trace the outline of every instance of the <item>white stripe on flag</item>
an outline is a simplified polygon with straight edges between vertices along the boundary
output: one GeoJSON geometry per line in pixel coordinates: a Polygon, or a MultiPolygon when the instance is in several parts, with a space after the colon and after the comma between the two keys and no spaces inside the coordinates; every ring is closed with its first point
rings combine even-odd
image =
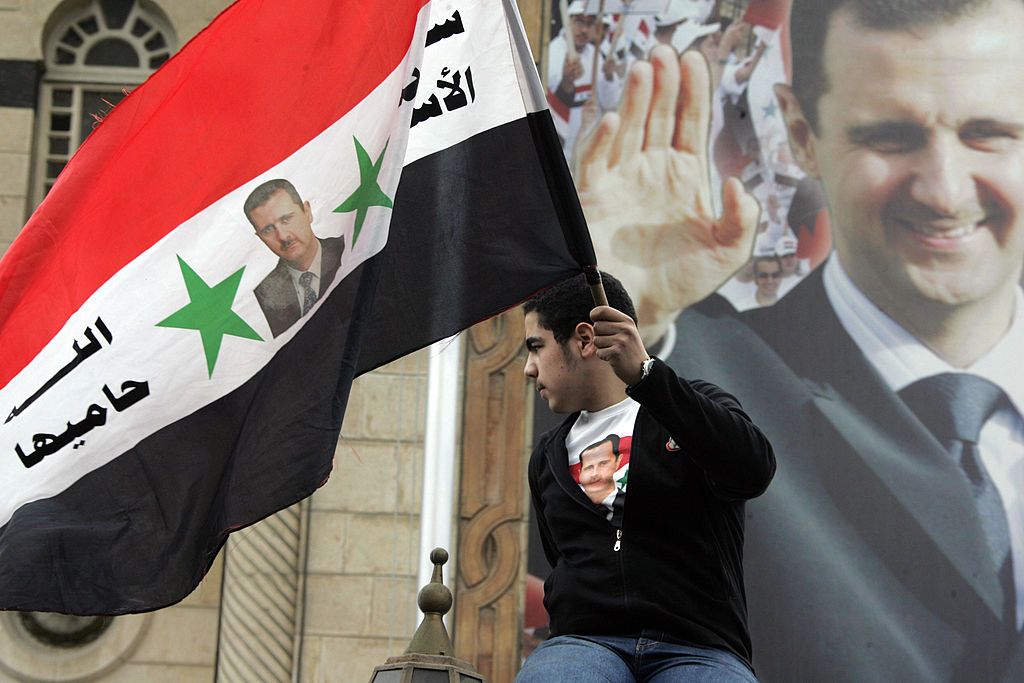
{"type": "MultiPolygon", "coordinates": [[[[465,30],[429,47],[425,52],[415,104],[421,112],[438,111],[443,113],[413,125],[406,154],[406,164],[453,145],[474,135],[521,118],[546,107],[543,97],[527,96],[541,86],[532,60],[525,67],[521,62],[521,48],[512,43],[514,29],[522,32],[514,5],[507,21],[502,4],[494,0],[433,0],[430,4],[432,25],[436,26],[457,15],[465,30]],[[471,101],[468,106],[449,107],[444,98],[455,93],[457,88],[442,84],[453,83],[454,74],[459,74],[459,86],[471,101]],[[473,94],[468,91],[471,73],[473,94]]],[[[451,104],[458,105],[461,101],[456,97],[451,104]]]]}

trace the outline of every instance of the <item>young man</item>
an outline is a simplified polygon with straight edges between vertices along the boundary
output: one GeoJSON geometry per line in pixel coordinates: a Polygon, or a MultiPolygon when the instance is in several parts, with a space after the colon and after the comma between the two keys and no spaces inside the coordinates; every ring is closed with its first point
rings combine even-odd
{"type": "Polygon", "coordinates": [[[744,501],[763,493],[775,472],[775,460],[770,444],[732,396],[707,382],[682,380],[667,366],[647,353],[636,328],[634,306],[619,281],[605,274],[603,278],[610,305],[592,309],[591,292],[582,275],[562,283],[526,302],[527,375],[553,411],[568,414],[560,426],[542,436],[530,460],[529,481],[545,554],[553,569],[544,586],[552,636],[530,656],[516,681],[520,683],[556,681],[684,681],[711,674],[718,680],[753,681],[742,568],[744,501]],[[611,435],[618,441],[619,466],[614,475],[616,490],[595,501],[581,477],[583,453],[611,435]]]}

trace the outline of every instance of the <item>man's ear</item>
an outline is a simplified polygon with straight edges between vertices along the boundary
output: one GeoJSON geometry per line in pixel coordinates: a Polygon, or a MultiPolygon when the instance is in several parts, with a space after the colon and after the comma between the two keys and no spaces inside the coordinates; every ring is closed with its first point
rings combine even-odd
{"type": "Polygon", "coordinates": [[[816,155],[816,138],[813,128],[807,120],[798,101],[789,85],[780,83],[774,86],[774,91],[782,111],[788,134],[791,150],[797,163],[804,172],[815,178],[819,177],[816,155]]]}
{"type": "Polygon", "coordinates": [[[308,200],[303,201],[303,210],[308,220],[312,221],[312,217],[311,206],[308,200]]]}
{"type": "Polygon", "coordinates": [[[581,322],[576,325],[573,336],[568,343],[576,344],[582,357],[586,357],[596,352],[596,348],[593,343],[595,336],[594,326],[588,322],[581,322]]]}

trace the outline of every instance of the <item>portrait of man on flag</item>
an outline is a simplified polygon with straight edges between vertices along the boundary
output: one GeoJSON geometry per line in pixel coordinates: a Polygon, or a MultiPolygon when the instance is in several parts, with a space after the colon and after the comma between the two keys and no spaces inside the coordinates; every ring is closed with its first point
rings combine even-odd
{"type": "Polygon", "coordinates": [[[344,237],[318,237],[312,230],[313,217],[309,200],[303,201],[293,184],[285,179],[272,179],[261,184],[251,192],[245,201],[244,212],[259,239],[279,258],[277,265],[253,290],[274,337],[278,336],[301,317],[307,315],[320,296],[326,292],[339,268],[344,250],[344,237]]]}

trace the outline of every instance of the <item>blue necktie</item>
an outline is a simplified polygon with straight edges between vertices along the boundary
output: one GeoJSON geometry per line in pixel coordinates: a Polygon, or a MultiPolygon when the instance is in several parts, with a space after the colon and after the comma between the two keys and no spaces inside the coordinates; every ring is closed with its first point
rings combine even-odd
{"type": "Polygon", "coordinates": [[[303,290],[302,316],[306,315],[315,303],[318,297],[317,292],[313,290],[311,285],[314,277],[315,276],[309,271],[300,273],[299,282],[303,290]]]}
{"type": "Polygon", "coordinates": [[[1004,591],[1007,618],[1010,624],[1016,624],[1016,602],[1009,529],[1001,496],[981,459],[978,444],[979,434],[984,423],[1007,398],[1002,390],[991,382],[978,376],[960,373],[944,373],[917,381],[899,392],[900,396],[949,452],[951,457],[959,464],[970,484],[990,552],[1004,591]]]}

